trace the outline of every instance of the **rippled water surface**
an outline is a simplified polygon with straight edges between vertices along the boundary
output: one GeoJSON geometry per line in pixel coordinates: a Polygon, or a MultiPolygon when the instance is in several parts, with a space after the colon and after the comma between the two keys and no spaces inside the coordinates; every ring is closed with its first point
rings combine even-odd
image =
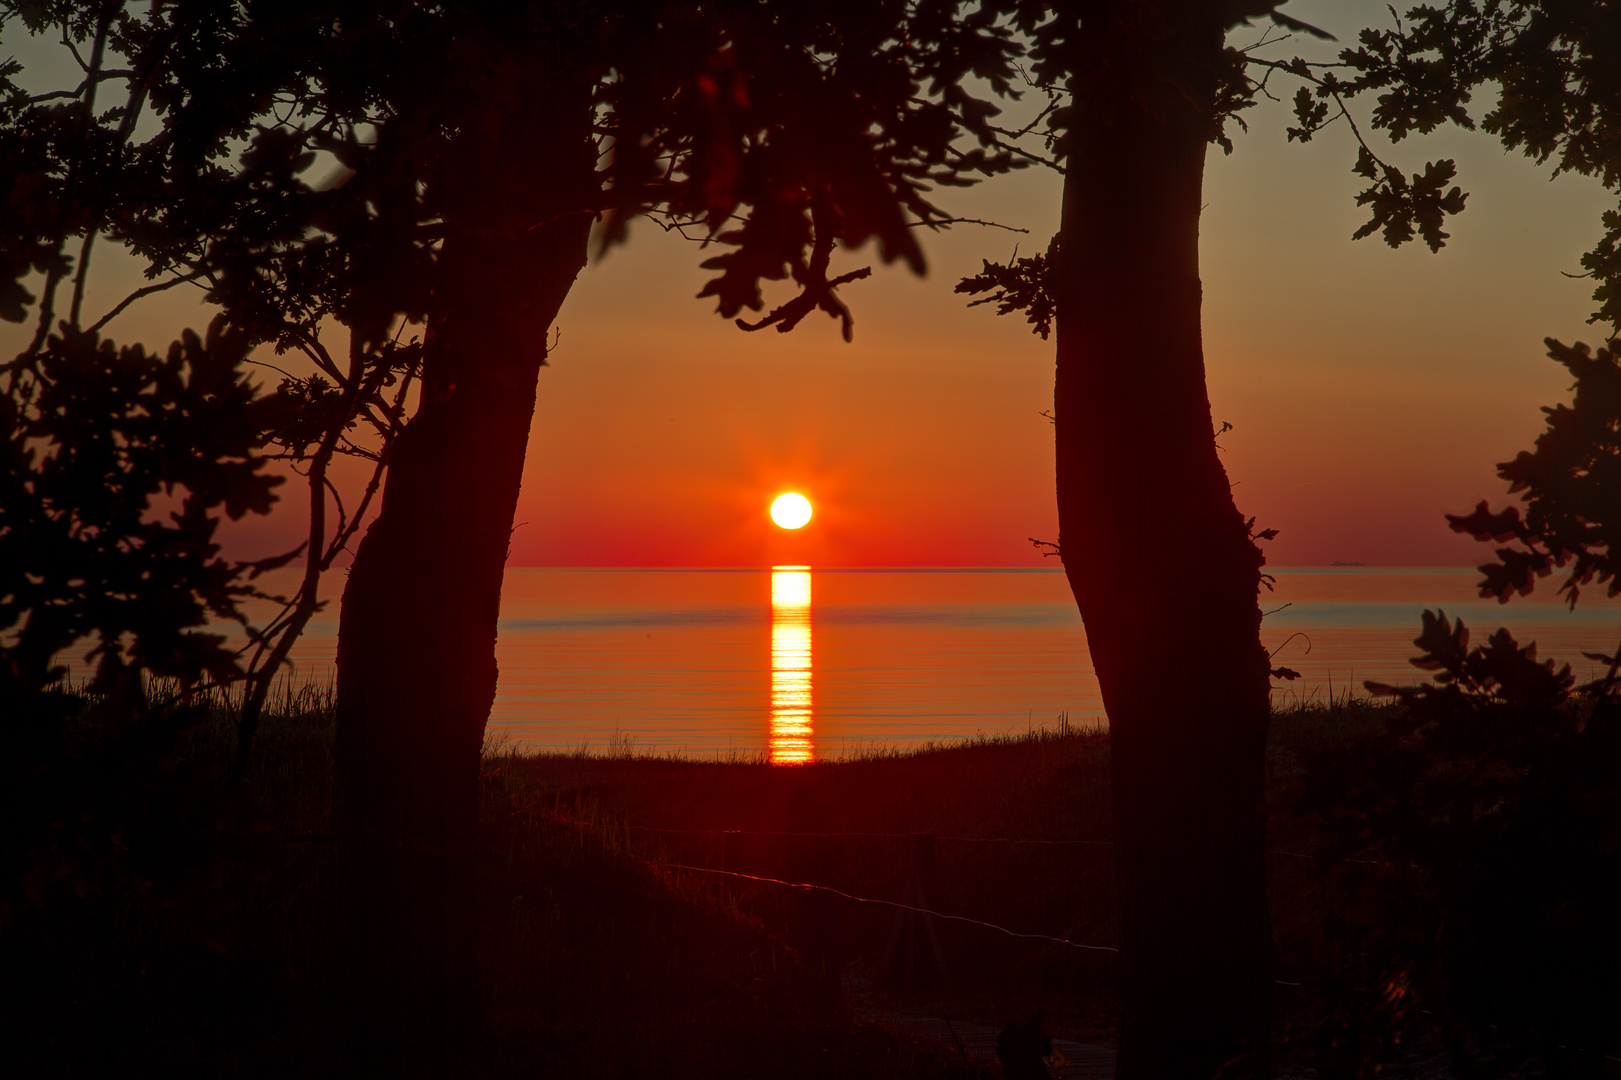
{"type": "MultiPolygon", "coordinates": [[[[698,754],[763,753],[785,763],[866,748],[1027,729],[1067,713],[1072,722],[1102,717],[1082,624],[1058,570],[830,570],[794,567],[771,570],[619,570],[514,568],[507,571],[498,648],[501,680],[490,731],[521,746],[563,748],[630,740],[640,749],[698,754]]],[[[1422,609],[1439,607],[1464,620],[1480,636],[1503,624],[1586,675],[1596,666],[1581,651],[1611,651],[1621,634],[1621,605],[1585,597],[1575,613],[1564,610],[1550,586],[1505,606],[1477,598],[1471,569],[1279,569],[1274,592],[1263,594],[1264,636],[1278,663],[1300,670],[1304,678],[1279,691],[1280,699],[1341,693],[1366,681],[1414,682],[1424,674],[1407,664],[1422,609]]],[[[329,678],[335,646],[335,604],[294,652],[302,677],[329,678]]]]}

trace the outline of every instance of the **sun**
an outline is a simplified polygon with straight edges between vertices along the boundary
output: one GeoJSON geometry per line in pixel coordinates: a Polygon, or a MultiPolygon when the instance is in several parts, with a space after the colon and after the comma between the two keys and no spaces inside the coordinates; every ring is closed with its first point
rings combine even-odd
{"type": "Polygon", "coordinates": [[[803,495],[789,492],[778,496],[770,506],[770,515],[774,523],[783,529],[794,530],[800,529],[808,523],[812,515],[812,505],[803,495]]]}

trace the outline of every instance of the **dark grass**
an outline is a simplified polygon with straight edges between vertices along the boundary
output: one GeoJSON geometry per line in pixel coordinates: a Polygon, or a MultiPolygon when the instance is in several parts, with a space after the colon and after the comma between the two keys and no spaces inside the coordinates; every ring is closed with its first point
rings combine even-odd
{"type": "Polygon", "coordinates": [[[173,733],[166,726],[92,722],[93,701],[60,739],[40,746],[14,745],[7,780],[22,787],[30,812],[0,908],[0,964],[9,1001],[0,1015],[0,1053],[11,1058],[16,1075],[282,1075],[321,1054],[322,1034],[312,1002],[322,980],[328,869],[324,858],[332,725],[328,696],[317,690],[284,693],[258,744],[253,768],[239,792],[221,794],[234,743],[222,701],[202,702],[188,727],[173,733]]]}
{"type": "MultiPolygon", "coordinates": [[[[329,972],[331,701],[327,692],[284,694],[263,722],[242,788],[223,785],[235,745],[227,709],[217,701],[177,735],[141,741],[91,728],[69,733],[66,752],[34,755],[29,792],[45,808],[0,912],[0,962],[7,998],[0,1012],[0,1074],[11,1076],[318,1076],[330,1073],[329,972]]],[[[960,1057],[852,1017],[778,933],[728,899],[703,891],[647,862],[611,831],[584,827],[509,754],[489,757],[482,792],[482,988],[485,1024],[468,1076],[643,1077],[975,1077],[981,1070],[960,1057]]]]}
{"type": "MultiPolygon", "coordinates": [[[[755,875],[825,885],[859,897],[900,900],[911,868],[912,832],[935,833],[933,873],[924,881],[929,908],[1085,944],[1114,945],[1114,894],[1106,735],[1063,726],[1020,737],[982,738],[905,752],[879,751],[801,766],[776,767],[760,762],[696,761],[630,753],[513,756],[511,766],[551,793],[558,813],[615,831],[643,858],[656,863],[732,869],[755,875]],[[984,842],[1007,840],[1090,841],[1087,845],[984,842]]],[[[1045,1010],[1052,1031],[1089,1041],[1110,1041],[1114,1026],[1114,955],[1004,936],[995,930],[953,922],[936,924],[947,978],[929,987],[886,987],[884,964],[898,915],[895,909],[834,896],[819,907],[804,891],[676,869],[671,874],[708,895],[729,895],[807,955],[828,952],[827,908],[832,907],[834,947],[847,995],[861,1006],[1000,1025],[1045,1010]]]]}
{"type": "MultiPolygon", "coordinates": [[[[874,899],[900,899],[910,864],[909,832],[935,833],[935,870],[928,893],[932,909],[1085,944],[1113,945],[1116,923],[1107,733],[1063,724],[1016,737],[981,738],[783,768],[756,761],[694,761],[637,752],[623,739],[601,755],[581,752],[512,757],[510,764],[552,792],[557,812],[616,832],[648,860],[738,869],[755,875],[822,884],[874,899]],[[976,843],[971,840],[1089,841],[1083,844],[976,843]],[[723,830],[741,830],[728,852],[723,830]]],[[[947,971],[944,983],[918,991],[886,985],[884,963],[896,923],[894,910],[837,898],[838,944],[847,995],[863,1006],[998,1024],[1042,1010],[1053,1032],[1087,1042],[1112,1042],[1117,1028],[1114,956],[1010,938],[991,930],[949,922],[937,925],[947,971]]],[[[1311,760],[1382,729],[1391,706],[1348,694],[1292,706],[1275,713],[1268,746],[1269,884],[1280,980],[1309,982],[1333,962],[1321,932],[1330,904],[1312,830],[1293,815],[1311,760]]],[[[728,889],[737,903],[809,950],[819,931],[799,890],[678,871],[714,894],[728,889]]],[[[1286,1034],[1310,1025],[1309,1004],[1294,987],[1277,987],[1279,1031],[1286,1034]]]]}
{"type": "Polygon", "coordinates": [[[507,754],[487,761],[483,804],[486,946],[483,967],[489,1063],[498,1075],[607,1076],[970,1077],[979,1070],[933,1048],[853,1020],[837,996],[826,993],[783,937],[721,895],[692,888],[642,859],[623,834],[556,813],[554,794],[527,774],[521,761],[507,754]]]}

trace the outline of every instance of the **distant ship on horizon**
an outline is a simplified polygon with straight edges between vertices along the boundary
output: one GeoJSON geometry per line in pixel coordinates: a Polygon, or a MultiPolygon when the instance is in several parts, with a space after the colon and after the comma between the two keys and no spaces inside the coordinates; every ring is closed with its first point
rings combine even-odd
{"type": "Polygon", "coordinates": [[[1329,564],[1333,567],[1363,567],[1365,564],[1359,561],[1345,561],[1335,560],[1329,564]]]}

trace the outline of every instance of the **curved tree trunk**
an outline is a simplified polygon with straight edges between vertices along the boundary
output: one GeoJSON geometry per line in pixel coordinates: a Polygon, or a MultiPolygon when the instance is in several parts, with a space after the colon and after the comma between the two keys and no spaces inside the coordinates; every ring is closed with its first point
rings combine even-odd
{"type": "Polygon", "coordinates": [[[589,109],[579,95],[555,94],[470,137],[447,183],[448,231],[428,320],[420,407],[394,446],[380,513],[358,549],[344,594],[340,623],[334,826],[337,885],[337,1036],[344,1063],[372,1075],[467,1075],[473,1066],[478,1015],[476,906],[478,777],[485,724],[496,690],[495,646],[500,593],[547,332],[586,259],[594,181],[589,109]]]}
{"type": "Polygon", "coordinates": [[[1264,888],[1264,744],[1269,712],[1268,658],[1259,640],[1258,582],[1262,557],[1250,538],[1216,451],[1202,357],[1198,240],[1203,164],[1210,125],[1205,70],[1222,45],[1221,27],[1171,19],[1179,5],[1167,3],[1166,23],[1155,36],[1088,15],[1077,114],[1066,177],[1057,271],[1057,481],[1062,558],[1086,628],[1110,723],[1117,836],[1122,994],[1119,1076],[1124,1080],[1265,1074],[1270,1020],[1271,938],[1264,888]]]}

